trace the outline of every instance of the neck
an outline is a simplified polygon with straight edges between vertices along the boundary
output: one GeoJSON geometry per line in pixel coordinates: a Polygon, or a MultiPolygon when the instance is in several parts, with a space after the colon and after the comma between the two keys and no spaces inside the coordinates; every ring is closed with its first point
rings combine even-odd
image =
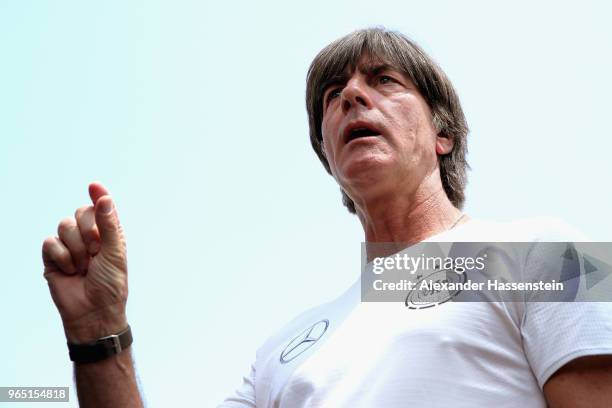
{"type": "MultiPolygon", "coordinates": [[[[390,242],[414,244],[452,228],[462,215],[461,211],[452,205],[441,185],[433,191],[419,192],[406,196],[394,194],[391,198],[387,197],[379,199],[373,202],[365,203],[358,210],[358,214],[364,229],[366,242],[390,242]]],[[[467,217],[463,217],[460,221],[465,222],[467,217]]]]}

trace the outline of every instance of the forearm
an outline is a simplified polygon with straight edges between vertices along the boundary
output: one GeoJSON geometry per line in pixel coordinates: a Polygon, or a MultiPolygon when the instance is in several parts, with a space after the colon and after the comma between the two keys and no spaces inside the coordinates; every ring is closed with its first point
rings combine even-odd
{"type": "Polygon", "coordinates": [[[143,407],[143,403],[138,390],[130,347],[120,353],[109,358],[98,362],[85,364],[75,363],[75,380],[80,408],[90,408],[123,407],[128,408],[143,407]]]}

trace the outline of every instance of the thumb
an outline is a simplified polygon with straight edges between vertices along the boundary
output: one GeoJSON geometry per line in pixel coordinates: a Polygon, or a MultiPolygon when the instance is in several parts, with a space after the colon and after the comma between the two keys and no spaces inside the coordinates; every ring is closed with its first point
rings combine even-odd
{"type": "Polygon", "coordinates": [[[98,228],[101,240],[101,245],[102,249],[111,247],[112,248],[117,247],[121,241],[121,232],[118,218],[112,198],[108,195],[104,195],[98,199],[95,205],[95,218],[98,228]]]}

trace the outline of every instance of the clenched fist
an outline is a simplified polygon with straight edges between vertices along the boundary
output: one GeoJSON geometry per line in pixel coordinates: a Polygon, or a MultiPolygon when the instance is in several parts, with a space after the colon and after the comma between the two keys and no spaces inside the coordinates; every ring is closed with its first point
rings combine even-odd
{"type": "Polygon", "coordinates": [[[44,239],[43,250],[44,276],[48,283],[52,298],[60,313],[67,338],[71,343],[80,343],[92,341],[104,336],[118,333],[128,326],[125,312],[128,293],[126,244],[124,234],[114,204],[105,187],[98,183],[91,183],[89,187],[89,194],[93,204],[79,208],[74,217],[62,220],[58,227],[58,236],[44,239]]]}

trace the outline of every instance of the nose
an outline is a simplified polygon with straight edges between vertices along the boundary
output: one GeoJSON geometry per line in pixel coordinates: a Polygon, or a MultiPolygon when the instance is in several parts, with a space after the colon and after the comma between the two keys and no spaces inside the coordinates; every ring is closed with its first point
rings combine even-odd
{"type": "Polygon", "coordinates": [[[367,85],[362,77],[352,77],[347,83],[343,89],[341,95],[342,110],[346,114],[351,108],[355,108],[358,106],[362,106],[369,109],[373,106],[369,95],[368,94],[367,85]]]}

